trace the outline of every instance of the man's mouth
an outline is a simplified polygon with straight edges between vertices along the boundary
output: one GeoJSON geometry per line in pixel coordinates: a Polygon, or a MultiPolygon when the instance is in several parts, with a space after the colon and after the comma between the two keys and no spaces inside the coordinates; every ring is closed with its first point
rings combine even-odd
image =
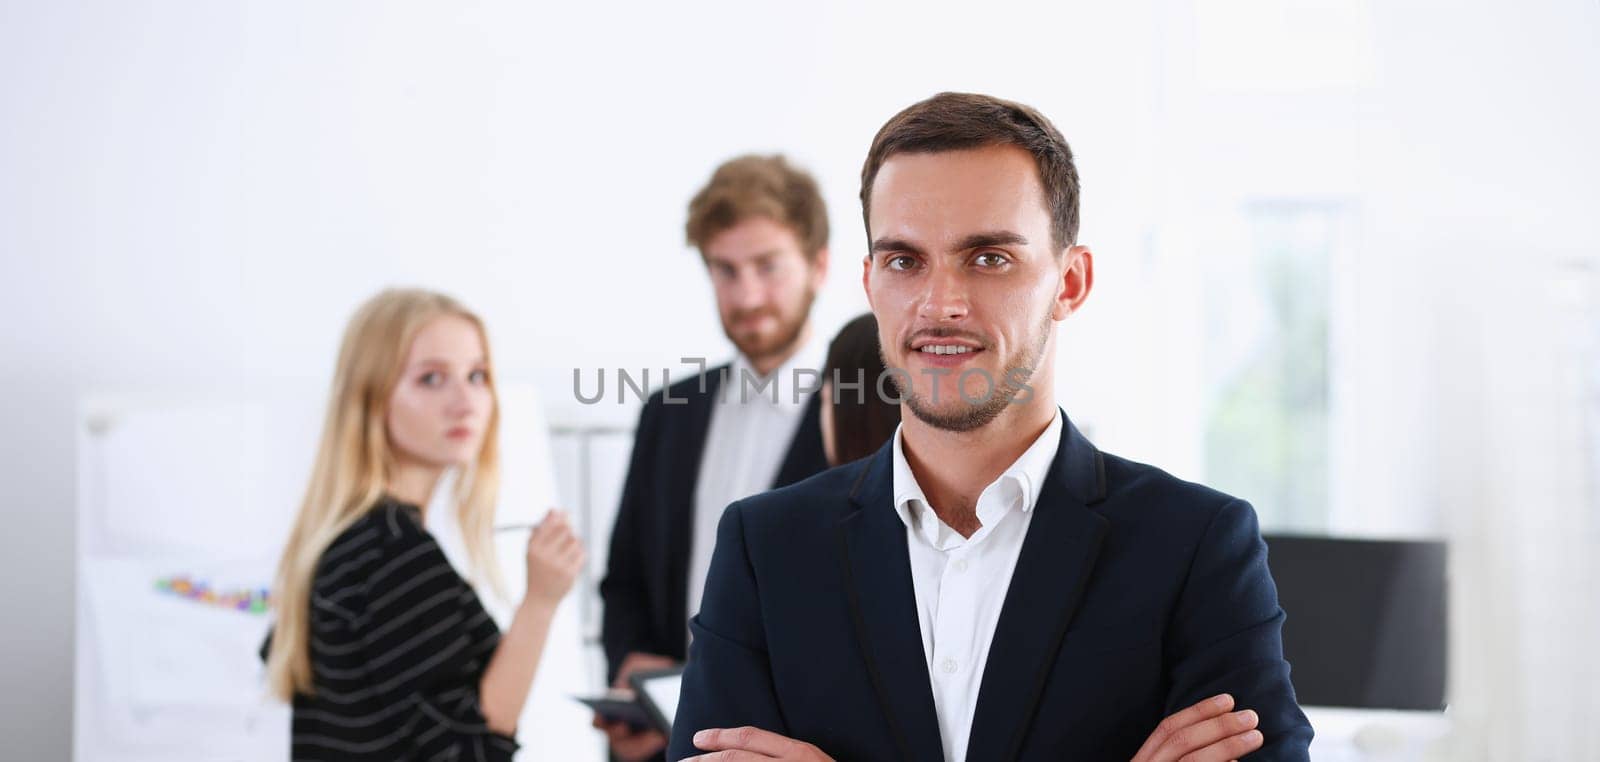
{"type": "Polygon", "coordinates": [[[758,310],[735,313],[731,316],[733,324],[738,324],[755,323],[770,317],[776,317],[776,313],[769,309],[762,309],[758,310]]]}
{"type": "Polygon", "coordinates": [[[978,351],[975,348],[963,345],[949,344],[927,344],[916,350],[924,354],[945,355],[966,354],[978,351]]]}
{"type": "Polygon", "coordinates": [[[942,336],[929,336],[915,339],[910,343],[909,348],[921,363],[935,367],[952,368],[963,366],[985,349],[981,342],[964,337],[942,336]]]}

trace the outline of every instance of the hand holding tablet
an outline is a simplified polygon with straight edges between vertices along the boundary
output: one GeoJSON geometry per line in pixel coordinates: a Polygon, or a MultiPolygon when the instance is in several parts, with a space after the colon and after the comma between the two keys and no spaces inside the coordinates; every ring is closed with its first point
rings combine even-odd
{"type": "Polygon", "coordinates": [[[664,735],[670,737],[680,692],[683,666],[637,672],[628,677],[640,705],[645,710],[655,727],[664,735]]]}
{"type": "Polygon", "coordinates": [[[683,668],[676,666],[668,668],[635,672],[627,678],[633,689],[610,689],[599,695],[574,697],[607,722],[625,722],[635,731],[652,729],[670,737],[673,716],[675,715],[683,668]]]}
{"type": "Polygon", "coordinates": [[[636,699],[635,691],[622,689],[610,689],[601,694],[592,696],[575,696],[574,698],[590,708],[601,718],[609,723],[625,722],[633,731],[649,729],[654,726],[651,716],[641,703],[636,699]]]}

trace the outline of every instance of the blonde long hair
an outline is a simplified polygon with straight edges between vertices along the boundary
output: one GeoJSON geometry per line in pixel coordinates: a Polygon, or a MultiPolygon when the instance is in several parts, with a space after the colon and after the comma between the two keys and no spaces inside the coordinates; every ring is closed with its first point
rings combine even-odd
{"type": "MultiPolygon", "coordinates": [[[[310,596],[316,570],[326,547],[377,503],[388,485],[396,464],[386,427],[386,410],[414,336],[432,319],[449,314],[465,318],[477,326],[488,367],[490,350],[482,320],[450,297],[425,290],[393,289],[381,292],[363,304],[350,321],[343,337],[321,438],[311,478],[278,567],[273,593],[275,620],[266,670],[271,694],[288,702],[295,693],[312,694],[313,684],[309,650],[310,596]]],[[[499,407],[490,365],[490,389],[495,396],[477,461],[463,470],[455,484],[455,506],[474,576],[486,580],[495,591],[501,589],[494,558],[493,519],[499,483],[498,425],[499,407]]]]}

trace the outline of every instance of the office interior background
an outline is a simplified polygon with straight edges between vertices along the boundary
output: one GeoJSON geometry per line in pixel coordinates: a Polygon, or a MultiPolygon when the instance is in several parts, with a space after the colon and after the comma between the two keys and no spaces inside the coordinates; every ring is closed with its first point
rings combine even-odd
{"type": "MultiPolygon", "coordinates": [[[[1355,746],[1326,749],[1329,759],[1600,760],[1600,560],[1600,252],[1593,242],[1600,170],[1600,7],[1592,2],[1478,3],[1348,0],[1132,0],[1120,3],[578,3],[4,2],[0,5],[0,472],[7,496],[0,542],[8,621],[0,629],[0,738],[17,759],[91,759],[74,720],[86,679],[74,672],[84,637],[83,505],[92,408],[304,400],[307,439],[274,444],[305,469],[341,329],[357,303],[386,285],[420,285],[455,294],[486,317],[500,380],[528,391],[549,452],[556,501],[587,506],[591,565],[579,591],[592,598],[637,401],[580,404],[573,373],[689,374],[682,357],[730,358],[701,262],[682,237],[686,200],[720,160],[743,152],[783,152],[817,175],[830,208],[832,264],[812,317],[822,338],[863,310],[858,172],[873,132],[896,110],[940,90],[982,91],[1031,103],[1053,119],[1074,148],[1083,180],[1083,241],[1096,251],[1097,285],[1085,309],[1060,325],[1060,403],[1100,447],[1251,499],[1268,533],[1448,542],[1448,709],[1384,724],[1350,720],[1355,746]]],[[[243,501],[197,468],[186,496],[224,517],[243,501]]],[[[301,484],[271,484],[279,512],[289,515],[301,484]]],[[[108,641],[139,639],[132,628],[95,634],[108,641]]]]}

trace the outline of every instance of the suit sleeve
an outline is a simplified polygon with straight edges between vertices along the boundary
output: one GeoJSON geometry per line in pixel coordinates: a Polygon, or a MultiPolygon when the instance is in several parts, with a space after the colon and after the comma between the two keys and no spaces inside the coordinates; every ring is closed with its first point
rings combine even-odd
{"type": "Polygon", "coordinates": [[[1267,563],[1266,546],[1260,535],[1255,513],[1248,503],[1234,499],[1216,513],[1201,540],[1170,627],[1167,652],[1171,683],[1165,708],[1168,715],[1222,691],[1233,695],[1238,708],[1256,710],[1265,742],[1261,750],[1249,756],[1250,760],[1306,760],[1313,731],[1297,702],[1290,678],[1290,665],[1283,659],[1281,629],[1285,617],[1267,563]]]}
{"type": "Polygon", "coordinates": [[[650,464],[654,462],[657,449],[660,402],[653,396],[645,405],[641,413],[622,495],[612,532],[608,554],[606,575],[599,586],[603,602],[602,641],[607,661],[607,685],[613,682],[624,658],[631,651],[648,651],[648,590],[641,563],[642,547],[642,514],[650,509],[649,498],[652,490],[660,490],[662,485],[650,484],[650,464]]]}
{"type": "Polygon", "coordinates": [[[742,503],[736,502],[725,511],[720,521],[700,612],[690,621],[692,641],[667,757],[672,761],[699,754],[692,742],[693,735],[701,729],[752,726],[788,735],[773,684],[756,578],[746,543],[742,503]]]}

